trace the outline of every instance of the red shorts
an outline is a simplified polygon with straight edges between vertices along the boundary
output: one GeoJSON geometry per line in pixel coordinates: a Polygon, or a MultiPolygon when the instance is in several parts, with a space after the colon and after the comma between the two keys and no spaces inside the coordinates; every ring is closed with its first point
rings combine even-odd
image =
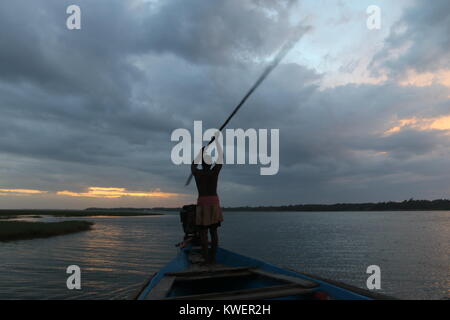
{"type": "Polygon", "coordinates": [[[211,227],[216,225],[220,225],[223,220],[223,215],[218,196],[202,196],[197,199],[196,218],[196,225],[202,227],[211,227]]]}

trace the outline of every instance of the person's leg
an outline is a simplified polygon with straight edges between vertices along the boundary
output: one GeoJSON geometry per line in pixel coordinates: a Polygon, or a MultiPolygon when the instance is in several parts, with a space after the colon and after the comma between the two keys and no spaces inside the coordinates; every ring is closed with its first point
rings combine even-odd
{"type": "Polygon", "coordinates": [[[216,255],[218,244],[218,239],[217,226],[214,226],[209,229],[210,230],[211,242],[211,249],[210,262],[214,264],[216,263],[216,255]]]}
{"type": "Polygon", "coordinates": [[[201,228],[199,232],[202,251],[202,255],[206,263],[208,260],[208,229],[206,228],[201,228]]]}

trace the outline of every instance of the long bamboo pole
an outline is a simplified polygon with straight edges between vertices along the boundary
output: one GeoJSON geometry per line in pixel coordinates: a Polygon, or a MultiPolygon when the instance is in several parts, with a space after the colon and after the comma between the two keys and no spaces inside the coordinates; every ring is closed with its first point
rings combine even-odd
{"type": "MultiPolygon", "coordinates": [[[[297,34],[294,38],[290,39],[283,45],[275,57],[271,62],[266,68],[262,74],[235,108],[233,111],[225,121],[220,128],[219,131],[223,131],[223,130],[228,124],[245,103],[248,99],[261,84],[268,76],[279,64],[287,54],[294,46],[296,44],[299,37],[297,34]]],[[[193,176],[191,172],[185,184],[187,186],[189,185],[193,176]]],[[[213,137],[206,146],[207,147],[215,141],[215,137],[213,137]]]]}

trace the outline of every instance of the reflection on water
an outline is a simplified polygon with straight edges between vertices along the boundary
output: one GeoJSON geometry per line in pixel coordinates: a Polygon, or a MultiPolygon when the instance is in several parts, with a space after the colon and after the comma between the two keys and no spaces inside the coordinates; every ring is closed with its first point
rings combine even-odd
{"type": "MultiPolygon", "coordinates": [[[[366,267],[373,264],[380,265],[382,274],[382,292],[402,298],[439,299],[450,297],[450,212],[445,212],[317,213],[226,213],[225,222],[220,230],[221,244],[231,250],[279,265],[364,287],[367,278],[366,267]]],[[[0,299],[126,299],[131,297],[147,278],[174,257],[178,250],[174,246],[182,237],[178,216],[174,213],[163,216],[141,217],[98,217],[81,219],[95,221],[95,230],[50,238],[0,243],[0,299]],[[82,290],[69,291],[66,287],[66,267],[73,264],[80,266],[82,273],[82,290]]],[[[64,218],[45,217],[39,221],[60,221],[64,218]]]]}

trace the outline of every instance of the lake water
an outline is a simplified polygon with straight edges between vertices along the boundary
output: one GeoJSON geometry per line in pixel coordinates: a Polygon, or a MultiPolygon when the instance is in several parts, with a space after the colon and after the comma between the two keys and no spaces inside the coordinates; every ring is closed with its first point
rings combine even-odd
{"type": "MultiPolygon", "coordinates": [[[[450,212],[317,212],[227,213],[219,235],[221,244],[224,248],[278,265],[340,281],[365,288],[367,276],[366,270],[369,265],[378,265],[381,269],[381,293],[405,299],[450,299],[450,212]]],[[[174,257],[178,253],[174,245],[182,239],[182,233],[178,215],[173,212],[163,216],[141,217],[103,217],[81,218],[95,222],[94,230],[50,238],[0,243],[0,299],[129,299],[148,277],[174,257]],[[82,271],[82,290],[68,290],[66,286],[66,268],[70,265],[79,265],[82,271]]],[[[69,219],[47,217],[40,221],[57,221],[69,219]]]]}

